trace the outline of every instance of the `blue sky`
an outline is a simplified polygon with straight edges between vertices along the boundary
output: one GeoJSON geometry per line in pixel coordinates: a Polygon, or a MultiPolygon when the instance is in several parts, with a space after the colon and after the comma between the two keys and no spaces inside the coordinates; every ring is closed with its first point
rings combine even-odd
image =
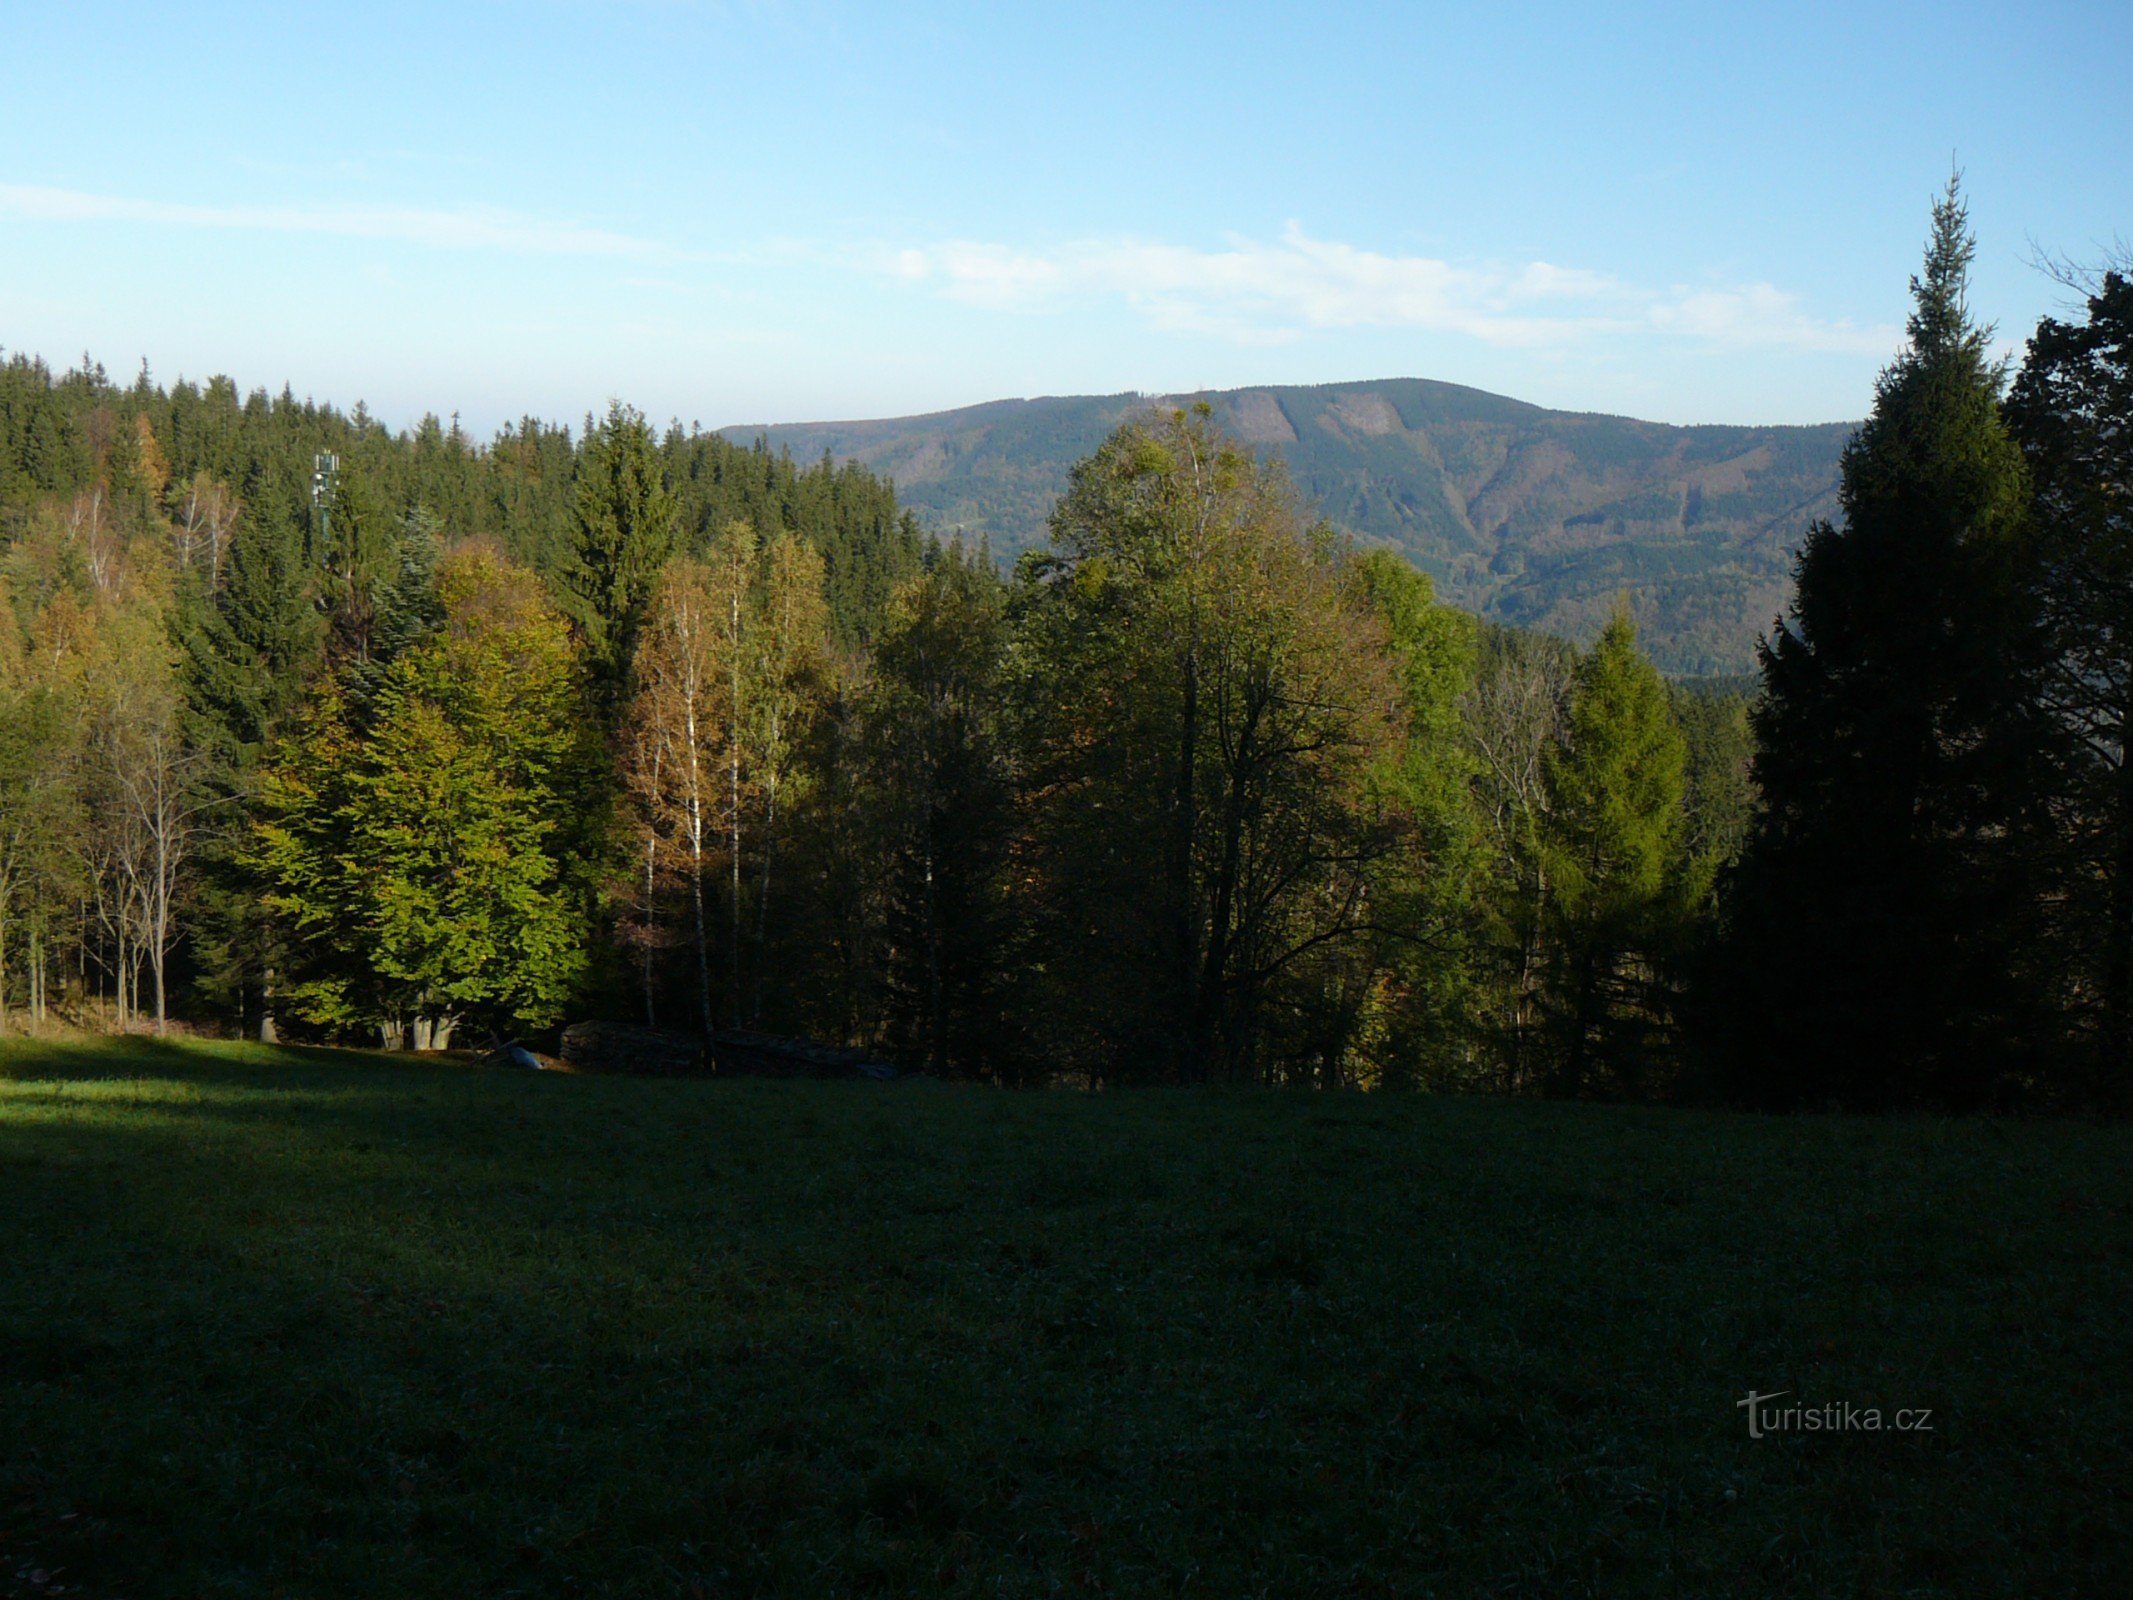
{"type": "Polygon", "coordinates": [[[886,5],[502,0],[422,6],[10,5],[0,9],[0,346],[170,376],[212,373],[370,408],[393,423],[455,410],[480,431],[521,412],[572,419],[618,395],[655,415],[720,424],[904,414],[1007,396],[1423,376],[1462,382],[1552,405],[1681,421],[1815,421],[1861,416],[1899,332],[1934,190],[1961,163],[1980,241],[1972,303],[2014,344],[2066,295],[2030,265],[2033,244],[2083,258],[2133,231],[2133,5],[1592,6],[886,5]]]}

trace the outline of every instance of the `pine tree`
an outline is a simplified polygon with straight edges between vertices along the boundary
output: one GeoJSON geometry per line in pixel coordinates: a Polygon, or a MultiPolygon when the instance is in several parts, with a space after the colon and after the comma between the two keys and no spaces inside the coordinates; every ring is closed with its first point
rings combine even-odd
{"type": "Polygon", "coordinates": [[[1799,554],[1792,616],[1761,649],[1764,695],[1757,716],[1760,812],[1731,901],[1733,926],[1719,1013],[1727,1019],[1741,1093],[1764,1104],[1977,1105],[2001,1097],[2038,1041],[2045,1007],[2035,939],[2034,813],[2045,792],[2045,743],[2032,704],[2042,634],[2026,586],[2024,466],[1998,410],[2003,375],[1965,301],[1974,242],[1956,183],[1937,204],[1904,350],[1880,378],[1873,413],[1848,446],[1842,464],[1843,527],[1816,525],[1799,554]]]}

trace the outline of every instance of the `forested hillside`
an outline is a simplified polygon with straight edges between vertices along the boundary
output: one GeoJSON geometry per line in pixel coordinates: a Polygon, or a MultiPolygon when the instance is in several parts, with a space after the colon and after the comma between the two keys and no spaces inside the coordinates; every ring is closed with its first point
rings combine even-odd
{"type": "Polygon", "coordinates": [[[1207,402],[1221,427],[1285,463],[1308,505],[1342,529],[1401,550],[1434,576],[1445,599],[1501,622],[1586,640],[1596,635],[1618,595],[1628,591],[1647,647],[1661,668],[1686,675],[1743,672],[1752,666],[1755,641],[1783,607],[1788,557],[1808,522],[1834,511],[1838,458],[1851,424],[1798,427],[1677,427],[1607,416],[1553,411],[1457,385],[1405,379],[1310,387],[1276,387],[1168,397],[1118,396],[1008,400],[915,418],[725,430],[744,443],[761,437],[800,456],[857,460],[894,479],[900,498],[938,529],[986,539],[1005,556],[1039,543],[1071,467],[1135,409],[1207,402]]]}
{"type": "Polygon", "coordinates": [[[209,384],[127,385],[18,358],[1,370],[0,1027],[197,1025],[418,1049],[601,1014],[701,1032],[747,1027],[866,1044],[937,1072],[1021,1082],[1238,1079],[1630,1087],[1662,1076],[1688,941],[1746,821],[1744,702],[1668,692],[1619,615],[1583,657],[1559,639],[1478,625],[1398,555],[1317,537],[1289,479],[1199,408],[1137,416],[1076,464],[1050,536],[1009,574],[961,545],[929,543],[870,469],[651,427],[620,405],[579,433],[528,420],[479,445],[433,419],[396,435],[363,414],[209,384]]]}
{"type": "MultiPolygon", "coordinates": [[[[0,1027],[195,1025],[403,1048],[600,1017],[713,1036],[745,1029],[865,1046],[935,1073],[1025,1084],[1244,1081],[1900,1105],[2123,1104],[2133,1072],[2133,811],[2127,807],[2125,353],[2133,305],[2110,274],[2079,325],[2042,324],[2011,396],[1965,303],[1968,220],[1954,191],[1939,206],[1909,341],[1842,456],[1835,517],[1765,522],[1804,547],[1757,697],[1665,681],[1619,600],[1587,642],[1476,618],[1394,550],[1333,531],[1267,445],[1277,427],[1436,451],[1445,483],[1489,469],[1539,507],[1573,463],[1616,495],[1592,526],[1592,562],[1666,547],[1628,537],[1635,484],[1686,470],[1676,534],[1796,484],[1813,434],[1677,434],[1416,386],[1250,405],[1137,408],[1071,465],[1037,546],[1011,564],[922,530],[873,468],[652,426],[620,403],[579,433],[527,420],[480,445],[432,419],[407,432],[284,396],[0,366],[0,1027]]],[[[1716,593],[1709,571],[1655,609],[1675,617],[1716,593]]]]}
{"type": "MultiPolygon", "coordinates": [[[[411,511],[451,538],[486,537],[543,576],[559,576],[573,560],[578,467],[595,418],[580,429],[527,417],[484,442],[431,415],[403,433],[386,428],[359,403],[349,412],[283,391],[242,394],[227,377],[161,386],[145,371],[122,387],[92,361],[60,374],[21,352],[0,363],[0,538],[16,543],[40,515],[117,537],[166,518],[177,528],[172,552],[185,573],[200,562],[217,590],[240,527],[255,541],[284,543],[318,566],[359,561],[411,511]],[[313,495],[314,457],[324,452],[339,458],[324,506],[313,495]]],[[[697,548],[734,520],[792,529],[823,553],[836,632],[848,642],[862,638],[893,587],[916,564],[921,536],[887,484],[867,469],[800,463],[773,449],[737,446],[717,435],[671,429],[656,441],[660,472],[672,486],[681,541],[697,548]]]]}

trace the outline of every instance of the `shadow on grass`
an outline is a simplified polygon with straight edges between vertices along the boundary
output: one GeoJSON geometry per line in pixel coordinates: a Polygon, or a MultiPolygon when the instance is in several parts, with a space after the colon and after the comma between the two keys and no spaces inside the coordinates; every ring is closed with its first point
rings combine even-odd
{"type": "Polygon", "coordinates": [[[2123,1136],[2099,1130],[1715,1119],[1497,1103],[1351,1102],[1232,1094],[1069,1097],[491,1074],[402,1057],[126,1040],[0,1060],[0,1491],[29,1484],[40,1557],[123,1593],[945,1593],[1172,1592],[1191,1569],[1209,1593],[2121,1593],[2133,1527],[2105,1483],[2133,1418],[2112,1375],[2128,1298],[2123,1136]],[[1822,1399],[1937,1406],[1936,1437],[1748,1440],[1734,1404],[1747,1386],[1822,1399]]]}

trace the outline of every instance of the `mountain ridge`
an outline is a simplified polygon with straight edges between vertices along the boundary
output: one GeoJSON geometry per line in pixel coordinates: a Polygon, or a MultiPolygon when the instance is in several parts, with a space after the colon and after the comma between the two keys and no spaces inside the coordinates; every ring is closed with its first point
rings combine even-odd
{"type": "Polygon", "coordinates": [[[858,461],[893,478],[899,499],[939,533],[986,538],[1003,557],[1043,543],[1046,519],[1072,465],[1135,410],[1207,402],[1222,427],[1284,462],[1308,506],[1360,541],[1400,549],[1436,578],[1444,598],[1502,622],[1590,638],[1620,593],[1628,592],[1653,659],[1676,674],[1740,672],[1752,662],[1754,642],[1783,608],[1791,551],[1816,517],[1835,517],[1839,453],[1856,424],[1756,425],[1655,423],[1605,413],[1559,411],[1463,385],[1424,379],[1380,379],[1313,385],[1268,385],[1164,395],[1141,393],[1001,399],[908,417],[724,427],[726,437],[858,461]]]}

